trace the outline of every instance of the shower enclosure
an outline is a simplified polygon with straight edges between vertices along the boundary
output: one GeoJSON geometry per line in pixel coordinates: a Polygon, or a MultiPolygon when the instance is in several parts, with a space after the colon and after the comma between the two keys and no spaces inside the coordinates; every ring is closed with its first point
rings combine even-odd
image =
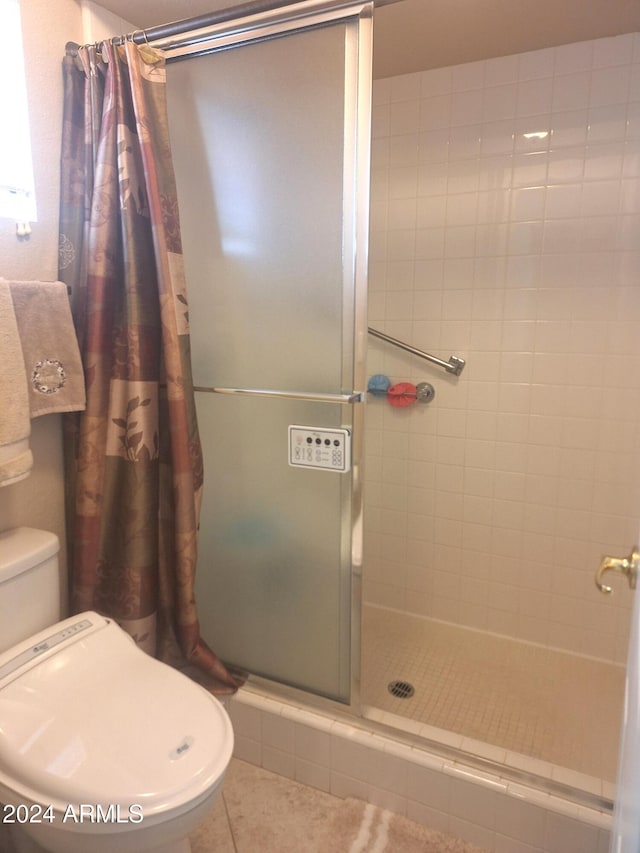
{"type": "Polygon", "coordinates": [[[357,675],[362,523],[360,477],[362,443],[368,225],[372,3],[311,2],[304,11],[277,10],[249,22],[241,33],[235,27],[188,50],[188,60],[172,63],[167,79],[173,127],[190,128],[189,133],[172,133],[189,288],[194,382],[207,481],[203,505],[197,592],[202,633],[223,659],[252,673],[349,704],[357,675]]]}
{"type": "Polygon", "coordinates": [[[593,583],[603,555],[627,556],[638,536],[638,457],[640,364],[634,342],[638,316],[638,221],[637,34],[632,33],[374,81],[369,323],[393,336],[442,353],[460,352],[468,362],[458,380],[374,341],[369,347],[369,373],[387,373],[394,381],[432,381],[436,394],[430,406],[397,410],[376,399],[367,406],[363,673],[387,671],[366,703],[411,730],[446,730],[446,740],[520,767],[611,795],[616,769],[632,591],[621,577],[606,596],[593,583]],[[408,701],[388,696],[385,684],[394,678],[412,683],[417,693],[408,701]]]}
{"type": "MultiPolygon", "coordinates": [[[[592,583],[601,553],[627,553],[640,509],[635,491],[619,496],[637,473],[638,371],[604,375],[605,357],[636,358],[622,343],[628,312],[638,308],[633,279],[638,167],[637,121],[628,135],[605,102],[561,110],[589,81],[600,99],[617,88],[598,81],[605,49],[589,45],[496,60],[376,83],[374,87],[371,265],[368,256],[372,3],[308,2],[304,15],[283,9],[206,29],[167,51],[170,118],[189,294],[194,379],[206,474],[197,587],[202,634],[222,658],[269,682],[306,691],[315,705],[331,699],[359,719],[431,739],[446,754],[461,748],[498,773],[501,763],[566,795],[579,788],[605,809],[612,790],[585,778],[591,770],[547,769],[532,746],[527,764],[514,755],[552,727],[549,701],[573,696],[568,676],[554,698],[545,651],[560,651],[571,677],[583,670],[585,685],[605,660],[602,695],[621,692],[629,613],[626,589],[605,600],[592,583]],[[523,654],[517,678],[527,712],[539,703],[530,733],[515,719],[520,740],[505,748],[456,726],[460,707],[492,698],[470,655],[458,671],[464,642],[495,664],[504,637],[523,654]],[[422,694],[432,696],[452,671],[475,689],[427,723],[386,691],[388,680],[405,681],[411,665],[431,677],[422,694]],[[367,374],[389,373],[394,381],[433,381],[437,397],[428,407],[390,410],[382,400],[367,399],[366,467],[363,436],[367,374]],[[366,375],[368,268],[369,323],[422,350],[465,355],[465,373],[449,376],[370,338],[366,375]],[[410,622],[423,637],[416,661],[397,649],[410,622]],[[367,685],[360,682],[362,599],[365,609],[367,685]],[[615,300],[609,305],[603,284],[615,259],[615,300]],[[592,136],[579,144],[578,118],[592,136]],[[513,100],[513,130],[502,113],[513,100]],[[439,650],[427,667],[424,649],[439,650]]],[[[507,677],[493,701],[498,720],[512,700],[516,681],[507,677]]],[[[606,723],[599,748],[614,767],[618,731],[606,723]]]]}

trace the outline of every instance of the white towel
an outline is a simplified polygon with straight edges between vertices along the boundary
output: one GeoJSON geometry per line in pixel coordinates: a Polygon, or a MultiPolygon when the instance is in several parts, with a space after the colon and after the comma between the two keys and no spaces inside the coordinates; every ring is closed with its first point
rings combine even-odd
{"type": "Polygon", "coordinates": [[[46,414],[83,410],[86,406],[84,374],[66,286],[61,282],[9,282],[17,324],[22,347],[31,419],[46,414]]]}
{"type": "Polygon", "coordinates": [[[15,483],[27,477],[33,465],[33,459],[28,440],[31,430],[28,393],[22,351],[9,283],[0,279],[0,487],[15,483]]]}

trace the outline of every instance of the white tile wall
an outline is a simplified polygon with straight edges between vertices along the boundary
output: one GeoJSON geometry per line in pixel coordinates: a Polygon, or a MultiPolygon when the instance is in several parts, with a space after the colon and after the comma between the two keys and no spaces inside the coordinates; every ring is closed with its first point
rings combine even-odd
{"type": "Polygon", "coordinates": [[[368,400],[365,478],[365,600],[618,662],[625,661],[631,595],[622,580],[608,599],[596,590],[593,579],[603,553],[626,555],[637,538],[640,515],[640,352],[636,344],[640,305],[640,34],[631,34],[376,81],[374,87],[369,324],[445,359],[454,353],[468,360],[459,379],[370,337],[368,374],[385,373],[393,381],[431,381],[437,392],[433,403],[396,410],[380,399],[368,400]]]}
{"type": "MultiPolygon", "coordinates": [[[[492,853],[606,853],[609,848],[611,817],[608,812],[576,804],[555,796],[429,753],[421,745],[399,742],[352,724],[348,718],[328,715],[271,698],[258,689],[247,687],[226,703],[235,730],[235,757],[340,797],[356,797],[444,832],[478,844],[492,853]]],[[[536,766],[528,767],[525,757],[519,756],[526,769],[537,770],[536,766]]]]}

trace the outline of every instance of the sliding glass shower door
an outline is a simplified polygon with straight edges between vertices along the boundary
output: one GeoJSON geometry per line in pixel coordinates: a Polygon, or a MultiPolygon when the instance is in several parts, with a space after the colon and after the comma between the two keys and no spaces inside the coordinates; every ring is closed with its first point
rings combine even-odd
{"type": "Polygon", "coordinates": [[[202,634],[224,660],[259,675],[349,703],[353,678],[352,597],[359,598],[361,507],[359,483],[364,373],[371,56],[371,3],[311,2],[227,25],[194,47],[177,52],[168,69],[170,126],[178,189],[190,311],[192,351],[199,425],[204,452],[205,480],[196,593],[202,634]]]}

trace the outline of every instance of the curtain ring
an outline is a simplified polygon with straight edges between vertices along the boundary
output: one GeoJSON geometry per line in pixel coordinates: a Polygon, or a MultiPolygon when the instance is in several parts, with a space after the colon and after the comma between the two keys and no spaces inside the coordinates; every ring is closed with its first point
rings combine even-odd
{"type": "Polygon", "coordinates": [[[146,32],[144,29],[139,29],[132,32],[127,38],[131,40],[132,43],[134,43],[134,40],[137,33],[142,33],[145,42],[147,47],[151,47],[148,40],[146,32]]]}
{"type": "Polygon", "coordinates": [[[102,52],[102,43],[93,42],[95,43],[80,46],[78,50],[78,54],[81,58],[84,54],[86,58],[86,67],[91,76],[95,75],[97,64],[97,60],[105,61],[102,52]],[[91,49],[93,49],[93,55],[91,50],[91,49]]]}

